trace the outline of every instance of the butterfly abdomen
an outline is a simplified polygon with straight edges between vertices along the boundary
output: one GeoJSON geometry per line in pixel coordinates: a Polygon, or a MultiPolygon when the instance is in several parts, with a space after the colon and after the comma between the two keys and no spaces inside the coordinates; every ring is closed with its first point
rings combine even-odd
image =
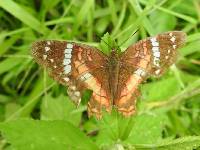
{"type": "Polygon", "coordinates": [[[114,104],[114,99],[115,99],[117,94],[118,82],[120,67],[120,61],[119,56],[116,50],[112,50],[110,55],[108,64],[109,72],[109,85],[111,93],[111,103],[114,104]]]}

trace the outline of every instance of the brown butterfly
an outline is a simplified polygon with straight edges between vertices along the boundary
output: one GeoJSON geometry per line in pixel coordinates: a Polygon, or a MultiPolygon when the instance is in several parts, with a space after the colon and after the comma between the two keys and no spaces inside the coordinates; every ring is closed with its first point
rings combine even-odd
{"type": "Polygon", "coordinates": [[[130,46],[123,52],[118,54],[116,50],[112,50],[109,56],[106,55],[96,48],[87,45],[64,41],[49,40],[47,41],[39,41],[32,44],[32,54],[37,63],[47,68],[51,77],[68,87],[68,94],[76,104],[80,103],[83,90],[88,89],[93,91],[90,101],[88,103],[88,112],[89,116],[93,115],[98,118],[102,118],[102,108],[109,112],[110,112],[113,106],[125,116],[129,116],[135,113],[136,100],[139,95],[138,86],[148,77],[152,75],[156,76],[160,76],[168,67],[174,63],[177,55],[177,48],[179,48],[185,43],[186,35],[184,32],[178,31],[171,31],[173,32],[168,32],[142,40],[130,46]]]}

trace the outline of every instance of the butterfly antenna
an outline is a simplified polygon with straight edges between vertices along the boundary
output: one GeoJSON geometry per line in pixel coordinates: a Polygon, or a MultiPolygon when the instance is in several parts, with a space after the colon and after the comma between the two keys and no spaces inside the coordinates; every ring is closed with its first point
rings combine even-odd
{"type": "Polygon", "coordinates": [[[118,47],[119,48],[125,43],[134,35],[140,30],[138,28],[133,34],[122,42],[118,47]]]}

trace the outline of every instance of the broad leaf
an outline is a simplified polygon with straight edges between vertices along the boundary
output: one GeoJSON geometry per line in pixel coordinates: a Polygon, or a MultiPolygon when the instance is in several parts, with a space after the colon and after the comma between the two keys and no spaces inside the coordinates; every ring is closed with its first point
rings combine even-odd
{"type": "Polygon", "coordinates": [[[173,140],[163,142],[159,144],[149,145],[141,145],[133,146],[138,150],[153,150],[151,149],[160,150],[194,150],[196,148],[200,147],[200,137],[198,136],[187,136],[189,137],[185,137],[173,140]]]}
{"type": "Polygon", "coordinates": [[[11,144],[12,148],[19,150],[64,150],[69,149],[80,150],[94,150],[98,149],[96,145],[77,128],[72,125],[72,124],[66,121],[47,121],[25,120],[18,120],[16,121],[6,122],[0,124],[0,129],[2,132],[3,137],[5,137],[8,143],[11,144]]]}
{"type": "Polygon", "coordinates": [[[61,95],[57,98],[53,98],[52,96],[48,95],[45,97],[44,97],[42,102],[41,109],[41,119],[44,120],[66,120],[72,123],[73,124],[78,126],[79,122],[80,124],[81,115],[81,111],[76,111],[77,109],[73,103],[71,102],[69,98],[63,95],[61,95]]]}

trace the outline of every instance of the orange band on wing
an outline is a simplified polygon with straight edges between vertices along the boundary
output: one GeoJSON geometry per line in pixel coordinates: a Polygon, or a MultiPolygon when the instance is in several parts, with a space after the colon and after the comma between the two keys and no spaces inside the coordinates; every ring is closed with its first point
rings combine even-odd
{"type": "Polygon", "coordinates": [[[108,108],[110,104],[107,98],[101,95],[99,95],[95,93],[93,93],[93,98],[97,101],[99,102],[100,106],[105,106],[103,107],[108,108]]]}
{"type": "Polygon", "coordinates": [[[100,94],[101,84],[97,82],[93,76],[91,77],[85,81],[87,83],[87,87],[92,90],[93,90],[93,92],[100,94]]]}
{"type": "Polygon", "coordinates": [[[75,62],[75,66],[77,69],[79,74],[84,74],[82,73],[88,72],[89,68],[83,63],[82,63],[79,61],[75,61],[74,64],[75,62]]]}
{"type": "Polygon", "coordinates": [[[130,99],[132,95],[137,88],[140,83],[141,83],[142,79],[141,77],[135,74],[131,75],[127,83],[126,84],[126,88],[124,88],[123,92],[122,90],[120,101],[119,99],[118,104],[122,104],[127,102],[127,99],[130,99]]]}
{"type": "MultiPolygon", "coordinates": [[[[118,105],[124,104],[128,102],[126,101],[130,99],[132,95],[137,89],[139,84],[142,82],[143,78],[143,77],[137,74],[133,73],[129,78],[127,82],[126,81],[126,85],[125,87],[121,93],[121,97],[118,101],[118,105]]],[[[147,50],[146,43],[144,43],[143,46],[144,53],[146,54],[143,60],[142,58],[138,63],[137,66],[140,68],[145,69],[147,68],[150,61],[151,56],[147,54],[147,50]]]]}
{"type": "MultiPolygon", "coordinates": [[[[99,83],[97,79],[96,79],[89,73],[87,74],[90,74],[91,76],[89,78],[85,77],[83,82],[84,82],[87,88],[93,90],[93,99],[97,101],[100,105],[102,105],[106,106],[106,107],[110,105],[109,102],[108,98],[107,97],[106,92],[105,90],[101,88],[101,84],[99,83]]],[[[79,61],[75,61],[75,66],[76,66],[78,71],[81,76],[83,76],[87,73],[89,69],[84,63],[82,65],[79,61]]]]}
{"type": "Polygon", "coordinates": [[[130,116],[135,113],[135,106],[131,105],[133,106],[129,106],[128,108],[124,108],[122,107],[118,108],[118,112],[119,111],[125,116],[130,116]]]}
{"type": "Polygon", "coordinates": [[[146,69],[148,64],[149,64],[151,56],[150,55],[146,55],[145,59],[143,59],[136,65],[142,68],[146,69]]]}

